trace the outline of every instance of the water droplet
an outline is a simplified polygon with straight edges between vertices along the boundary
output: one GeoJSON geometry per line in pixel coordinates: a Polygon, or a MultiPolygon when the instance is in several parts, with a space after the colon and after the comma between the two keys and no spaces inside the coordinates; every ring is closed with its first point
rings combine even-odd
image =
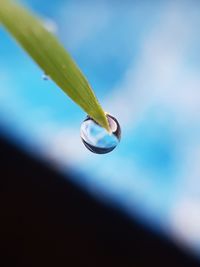
{"type": "Polygon", "coordinates": [[[119,124],[117,120],[112,116],[108,114],[106,114],[111,131],[111,133],[110,133],[105,129],[102,127],[90,117],[88,115],[81,125],[81,138],[84,144],[91,152],[99,154],[103,154],[111,152],[118,144],[120,142],[121,134],[121,129],[119,124]]]}
{"type": "Polygon", "coordinates": [[[48,75],[44,73],[42,76],[42,78],[44,81],[48,81],[50,79],[48,75]]]}
{"type": "Polygon", "coordinates": [[[48,32],[49,30],[49,32],[54,34],[56,33],[58,29],[57,25],[54,20],[51,19],[46,17],[47,18],[43,18],[42,22],[44,27],[45,27],[48,32]]]}

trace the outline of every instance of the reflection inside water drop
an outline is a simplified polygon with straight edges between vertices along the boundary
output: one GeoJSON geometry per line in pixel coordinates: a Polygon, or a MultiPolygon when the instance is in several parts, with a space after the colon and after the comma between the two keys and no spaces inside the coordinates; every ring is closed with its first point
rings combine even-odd
{"type": "Polygon", "coordinates": [[[104,154],[110,152],[117,146],[120,141],[121,135],[121,131],[120,126],[117,120],[112,116],[108,114],[106,114],[109,124],[110,128],[112,132],[110,134],[107,130],[102,127],[91,118],[88,115],[87,117],[83,122],[81,126],[81,138],[84,144],[91,152],[99,154],[104,154]]]}

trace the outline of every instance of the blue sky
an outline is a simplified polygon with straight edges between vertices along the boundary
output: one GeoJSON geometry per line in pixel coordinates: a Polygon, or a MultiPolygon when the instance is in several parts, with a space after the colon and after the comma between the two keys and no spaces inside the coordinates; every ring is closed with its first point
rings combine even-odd
{"type": "Polygon", "coordinates": [[[45,22],[57,27],[56,33],[70,52],[89,80],[105,110],[117,117],[122,127],[122,139],[119,147],[110,154],[102,156],[91,154],[82,144],[79,136],[80,124],[86,115],[51,81],[42,81],[42,72],[1,28],[0,33],[0,121],[9,135],[20,143],[26,149],[45,158],[64,173],[67,168],[82,174],[76,181],[93,195],[105,201],[111,201],[142,222],[168,234],[177,242],[192,248],[199,253],[200,249],[200,134],[200,59],[199,55],[200,39],[200,4],[195,1],[128,1],[124,3],[109,1],[49,1],[47,5],[38,0],[26,0],[22,1],[41,15],[45,22]]]}

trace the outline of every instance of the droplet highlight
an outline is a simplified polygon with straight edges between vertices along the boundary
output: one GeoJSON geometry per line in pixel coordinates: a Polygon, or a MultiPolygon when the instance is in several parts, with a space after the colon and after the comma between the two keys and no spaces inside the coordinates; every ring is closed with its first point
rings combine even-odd
{"type": "Polygon", "coordinates": [[[49,32],[54,34],[58,31],[58,27],[55,21],[51,19],[46,17],[47,18],[43,18],[42,21],[43,25],[48,32],[49,30],[49,32]]]}
{"type": "Polygon", "coordinates": [[[50,79],[48,75],[44,73],[42,76],[42,78],[44,81],[48,81],[50,79]]]}
{"type": "Polygon", "coordinates": [[[121,129],[119,124],[116,118],[115,118],[109,114],[106,114],[110,128],[111,132],[110,133],[90,117],[88,115],[81,125],[80,135],[84,145],[92,152],[98,154],[103,154],[111,152],[119,144],[121,137],[121,129]]]}

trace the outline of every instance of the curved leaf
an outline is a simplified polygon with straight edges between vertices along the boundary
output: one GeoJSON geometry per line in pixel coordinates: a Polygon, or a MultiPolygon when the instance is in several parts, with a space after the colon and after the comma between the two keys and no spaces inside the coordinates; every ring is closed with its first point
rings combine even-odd
{"type": "Polygon", "coordinates": [[[0,0],[0,21],[3,25],[31,57],[56,84],[77,104],[90,116],[103,127],[109,130],[109,126],[105,114],[88,82],[69,54],[64,48],[53,34],[47,31],[38,18],[25,8],[9,0],[0,0]]]}

